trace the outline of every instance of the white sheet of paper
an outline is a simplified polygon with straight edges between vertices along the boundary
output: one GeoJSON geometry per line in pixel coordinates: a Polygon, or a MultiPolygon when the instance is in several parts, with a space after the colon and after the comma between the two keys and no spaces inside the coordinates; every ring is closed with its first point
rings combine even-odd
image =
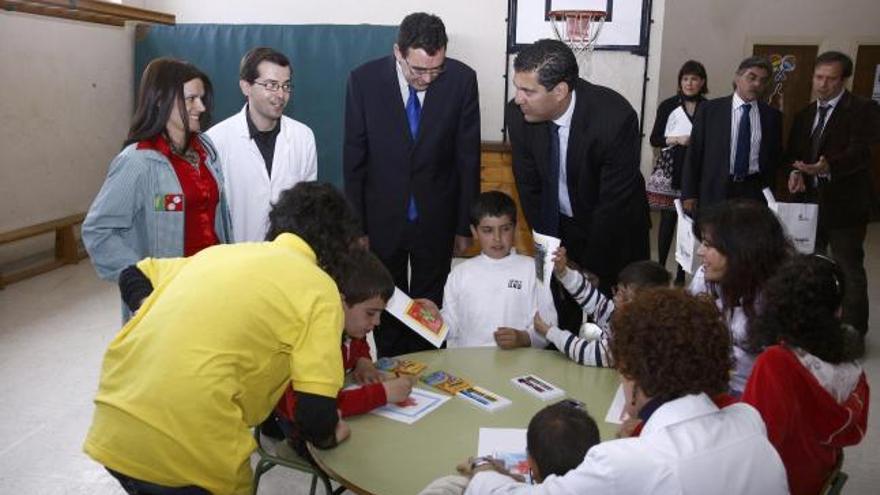
{"type": "Polygon", "coordinates": [[[605,420],[606,423],[621,424],[626,420],[629,419],[629,415],[624,411],[625,402],[625,398],[622,385],[620,385],[617,390],[607,413],[605,420]]]}
{"type": "Polygon", "coordinates": [[[526,453],[526,434],[527,430],[522,428],[479,428],[478,456],[490,456],[497,452],[526,453]]]}
{"type": "Polygon", "coordinates": [[[395,317],[405,324],[411,329],[424,338],[437,348],[441,346],[447,335],[449,329],[445,322],[440,329],[436,332],[406,313],[413,301],[410,297],[398,288],[395,287],[393,295],[386,305],[386,310],[395,317]]]}
{"type": "Polygon", "coordinates": [[[561,246],[561,240],[554,237],[541,234],[533,230],[532,232],[535,245],[536,276],[543,284],[548,285],[553,272],[553,260],[552,262],[553,253],[561,246]]]}
{"type": "Polygon", "coordinates": [[[436,409],[452,397],[439,394],[419,388],[413,388],[410,397],[404,406],[396,404],[386,404],[385,406],[372,410],[370,414],[374,414],[407,424],[412,424],[436,409]]]}

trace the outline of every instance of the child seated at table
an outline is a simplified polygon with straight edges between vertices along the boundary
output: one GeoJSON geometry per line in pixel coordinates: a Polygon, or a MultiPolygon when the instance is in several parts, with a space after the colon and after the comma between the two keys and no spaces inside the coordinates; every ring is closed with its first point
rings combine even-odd
{"type": "Polygon", "coordinates": [[[639,290],[652,287],[667,287],[670,282],[670,275],[664,267],[654,261],[644,260],[631,263],[619,272],[617,285],[613,289],[614,297],[610,299],[599,291],[597,285],[593,284],[584,273],[569,268],[565,247],[560,247],[554,254],[554,275],[581,306],[583,310],[585,322],[579,336],[545,322],[540,314],[535,314],[534,325],[535,331],[555,345],[559,351],[569,356],[574,361],[585,366],[608,367],[612,365],[608,351],[608,342],[611,332],[610,325],[611,317],[615,310],[627,304],[639,290]],[[588,318],[596,323],[588,323],[588,318]]]}
{"type": "Polygon", "coordinates": [[[555,322],[556,314],[549,289],[536,279],[534,258],[511,252],[516,229],[516,206],[509,196],[499,191],[481,193],[471,209],[471,232],[481,245],[481,254],[454,266],[446,282],[441,314],[449,329],[447,344],[449,348],[487,346],[497,345],[503,349],[532,346],[542,348],[546,345],[545,339],[533,331],[532,318],[538,309],[551,321],[555,322]]]}
{"type": "MultiPolygon", "coordinates": [[[[562,476],[582,463],[589,449],[600,442],[599,430],[596,423],[583,408],[581,404],[570,400],[566,400],[545,407],[533,416],[529,423],[526,435],[526,449],[527,459],[533,483],[538,485],[551,476],[562,476]]],[[[460,474],[439,478],[427,486],[419,495],[454,495],[463,493],[475,469],[493,462],[498,470],[504,469],[497,460],[487,457],[469,458],[456,468],[460,474]]]]}
{"type": "MultiPolygon", "coordinates": [[[[363,386],[340,390],[337,399],[337,407],[342,417],[362,414],[391,402],[401,402],[409,396],[413,383],[411,377],[403,376],[382,381],[384,375],[375,368],[370,355],[370,347],[365,337],[379,324],[380,316],[394,290],[393,280],[387,269],[375,255],[365,250],[357,250],[351,254],[340,282],[344,316],[344,330],[341,348],[345,370],[351,373],[354,381],[363,386]]],[[[283,430],[291,437],[296,438],[294,424],[296,400],[292,387],[288,387],[278,404],[275,411],[283,430]]]]}

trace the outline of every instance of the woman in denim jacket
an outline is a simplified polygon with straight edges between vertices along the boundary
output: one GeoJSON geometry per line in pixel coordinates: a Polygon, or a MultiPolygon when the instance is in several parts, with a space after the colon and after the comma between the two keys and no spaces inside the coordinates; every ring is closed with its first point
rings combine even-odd
{"type": "Polygon", "coordinates": [[[82,235],[85,246],[100,277],[116,282],[121,271],[146,257],[175,257],[190,256],[209,246],[231,241],[231,224],[222,185],[222,174],[216,151],[208,138],[198,132],[209,125],[212,100],[212,86],[207,76],[189,62],[169,58],[159,58],[151,62],[144,71],[140,86],[137,109],[123,150],[111,162],[108,174],[83,223],[82,235]]]}

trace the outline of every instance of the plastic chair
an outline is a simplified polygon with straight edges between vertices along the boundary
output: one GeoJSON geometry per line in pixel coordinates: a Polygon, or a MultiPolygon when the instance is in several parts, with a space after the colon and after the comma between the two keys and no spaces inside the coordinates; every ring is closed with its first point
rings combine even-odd
{"type": "Polygon", "coordinates": [[[264,446],[261,440],[260,427],[255,427],[254,436],[257,446],[257,452],[260,458],[254,470],[253,493],[257,495],[260,479],[262,475],[277,465],[285,467],[306,473],[312,474],[309,495],[315,495],[319,478],[323,485],[325,495],[338,495],[345,491],[345,486],[340,486],[334,492],[329,478],[321,469],[310,460],[302,457],[285,441],[276,442],[274,453],[270,453],[264,446]]]}

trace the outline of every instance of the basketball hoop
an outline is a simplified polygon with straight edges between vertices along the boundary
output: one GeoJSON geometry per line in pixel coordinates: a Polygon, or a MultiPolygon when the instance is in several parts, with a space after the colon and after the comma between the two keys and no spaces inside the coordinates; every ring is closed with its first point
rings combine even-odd
{"type": "Polygon", "coordinates": [[[550,19],[553,31],[557,39],[567,44],[572,50],[575,55],[588,57],[592,52],[606,18],[606,11],[584,10],[557,10],[548,12],[548,18],[550,19]]]}

